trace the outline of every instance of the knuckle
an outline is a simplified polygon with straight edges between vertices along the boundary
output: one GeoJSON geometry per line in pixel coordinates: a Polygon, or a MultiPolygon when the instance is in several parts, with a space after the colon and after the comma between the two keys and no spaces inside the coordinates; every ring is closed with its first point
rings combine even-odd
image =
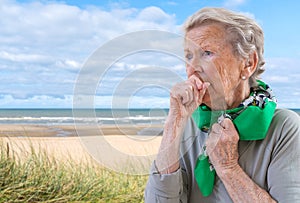
{"type": "Polygon", "coordinates": [[[211,128],[214,129],[216,129],[218,125],[217,123],[214,123],[211,128]]]}

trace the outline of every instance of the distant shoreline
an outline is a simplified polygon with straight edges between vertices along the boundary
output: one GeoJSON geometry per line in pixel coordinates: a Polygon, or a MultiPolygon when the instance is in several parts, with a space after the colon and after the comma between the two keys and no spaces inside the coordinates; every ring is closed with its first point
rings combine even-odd
{"type": "MultiPolygon", "coordinates": [[[[93,110],[91,111],[98,110],[149,110],[153,109],[162,110],[169,110],[169,108],[76,108],[76,110],[93,110]]],[[[17,107],[19,108],[0,108],[0,112],[2,110],[74,110],[74,108],[23,108],[17,107]]],[[[295,108],[279,107],[281,109],[288,109],[294,111],[300,111],[300,106],[299,108],[295,108]]]]}

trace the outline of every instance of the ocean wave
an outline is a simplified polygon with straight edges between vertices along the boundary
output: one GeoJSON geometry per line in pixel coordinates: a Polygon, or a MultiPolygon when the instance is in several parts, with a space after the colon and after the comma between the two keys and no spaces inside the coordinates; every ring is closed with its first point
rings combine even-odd
{"type": "Polygon", "coordinates": [[[156,117],[148,117],[142,116],[138,115],[140,116],[118,117],[0,117],[0,124],[13,124],[11,123],[19,124],[23,123],[28,124],[43,124],[47,123],[51,124],[64,124],[85,123],[101,123],[105,124],[116,123],[129,123],[131,122],[136,123],[145,122],[143,123],[156,122],[161,122],[165,120],[167,118],[162,116],[156,117]]]}

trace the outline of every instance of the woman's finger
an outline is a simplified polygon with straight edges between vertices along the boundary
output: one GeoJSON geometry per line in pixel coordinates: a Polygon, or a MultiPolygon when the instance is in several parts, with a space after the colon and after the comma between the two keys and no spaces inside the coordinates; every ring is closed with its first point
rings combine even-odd
{"type": "Polygon", "coordinates": [[[189,100],[184,104],[186,105],[188,105],[186,106],[193,104],[191,103],[196,102],[196,100],[194,99],[198,98],[197,88],[195,84],[190,81],[187,81],[188,91],[187,89],[189,96],[189,100]]]}
{"type": "Polygon", "coordinates": [[[218,123],[214,123],[211,128],[211,132],[218,134],[224,133],[223,132],[224,130],[223,126],[218,123]]]}

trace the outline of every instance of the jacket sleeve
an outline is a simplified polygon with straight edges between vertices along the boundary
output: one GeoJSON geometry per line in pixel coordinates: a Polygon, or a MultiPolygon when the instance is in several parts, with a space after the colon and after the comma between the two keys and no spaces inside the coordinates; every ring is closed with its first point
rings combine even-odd
{"type": "Polygon", "coordinates": [[[183,179],[183,174],[181,168],[180,168],[176,171],[174,173],[168,174],[159,174],[155,166],[155,160],[151,167],[149,178],[146,186],[145,193],[145,203],[157,203],[155,202],[164,203],[186,203],[187,201],[186,188],[184,188],[183,179]]]}
{"type": "Polygon", "coordinates": [[[276,130],[280,136],[277,138],[277,142],[275,147],[272,153],[272,159],[269,166],[268,174],[268,178],[269,192],[272,197],[279,202],[300,202],[300,176],[299,172],[300,166],[300,118],[297,114],[293,112],[285,111],[278,120],[277,126],[280,127],[276,130]]]}

